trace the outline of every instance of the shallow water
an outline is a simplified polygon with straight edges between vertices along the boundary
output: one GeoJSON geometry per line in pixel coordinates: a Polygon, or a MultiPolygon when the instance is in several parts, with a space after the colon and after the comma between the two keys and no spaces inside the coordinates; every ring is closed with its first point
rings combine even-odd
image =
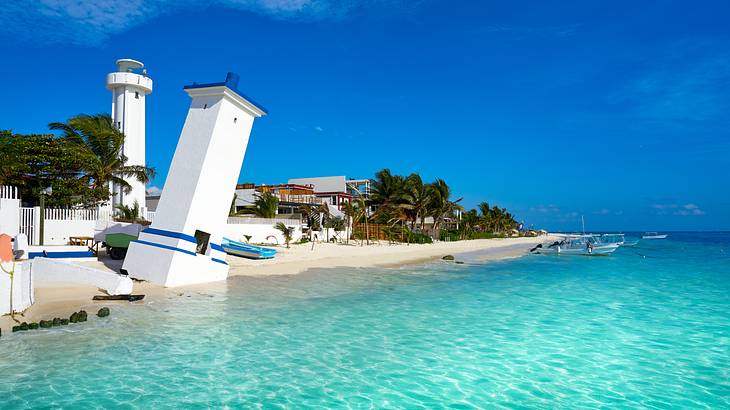
{"type": "Polygon", "coordinates": [[[481,408],[726,408],[730,407],[730,234],[677,234],[664,241],[644,241],[634,248],[622,248],[609,258],[534,256],[485,264],[472,254],[465,265],[438,263],[398,269],[344,269],[312,271],[300,275],[263,278],[234,278],[206,293],[192,292],[144,305],[114,305],[110,319],[91,318],[87,324],[3,336],[0,340],[0,408],[109,408],[252,407],[275,408],[432,408],[436,407],[481,408]]]}

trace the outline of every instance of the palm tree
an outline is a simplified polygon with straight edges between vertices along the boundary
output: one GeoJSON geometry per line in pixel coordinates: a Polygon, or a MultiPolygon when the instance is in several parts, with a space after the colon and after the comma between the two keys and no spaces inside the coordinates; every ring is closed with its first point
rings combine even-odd
{"type": "Polygon", "coordinates": [[[261,194],[257,193],[256,192],[253,206],[248,206],[238,213],[240,214],[253,214],[261,218],[275,218],[277,214],[279,201],[276,196],[269,192],[265,192],[261,194]]]}
{"type": "Polygon", "coordinates": [[[294,228],[292,227],[288,227],[282,222],[277,222],[274,227],[281,232],[284,238],[285,242],[287,248],[290,248],[290,242],[292,239],[292,235],[294,228]]]}
{"type": "Polygon", "coordinates": [[[119,204],[115,207],[117,211],[117,216],[120,220],[129,221],[135,222],[141,219],[140,216],[140,209],[138,201],[135,200],[132,206],[126,206],[122,204],[119,204]]]}
{"type": "Polygon", "coordinates": [[[143,183],[148,183],[155,174],[154,168],[138,165],[127,165],[127,158],[123,152],[125,135],[115,126],[110,114],[82,115],[73,116],[66,123],[54,122],[49,124],[50,130],[58,130],[63,132],[63,137],[78,144],[83,150],[86,157],[83,162],[83,177],[92,189],[108,191],[110,182],[116,184],[127,194],[131,192],[132,187],[124,178],[134,178],[143,183]]]}
{"type": "Polygon", "coordinates": [[[434,231],[438,231],[441,225],[447,217],[452,216],[455,211],[462,209],[462,207],[458,204],[462,199],[461,197],[455,201],[450,200],[451,193],[450,188],[443,179],[438,178],[434,182],[430,184],[430,191],[431,199],[429,208],[430,214],[434,218],[434,223],[433,227],[434,231]]]}
{"type": "Polygon", "coordinates": [[[420,222],[422,231],[425,224],[425,220],[429,205],[432,199],[428,184],[424,184],[419,174],[413,173],[405,179],[404,194],[404,199],[408,205],[406,208],[406,214],[411,222],[411,228],[413,229],[416,223],[420,222]]]}
{"type": "Polygon", "coordinates": [[[492,210],[487,202],[481,202],[478,206],[480,214],[480,223],[485,231],[492,232],[494,231],[494,216],[492,210]]]}
{"type": "Polygon", "coordinates": [[[479,217],[475,209],[470,210],[462,214],[461,223],[461,239],[468,239],[469,237],[474,231],[476,227],[479,223],[479,217]]]}
{"type": "Polygon", "coordinates": [[[370,201],[378,207],[376,213],[379,218],[388,219],[388,214],[399,214],[406,203],[405,198],[405,177],[392,174],[389,169],[385,168],[375,174],[375,180],[371,183],[370,201]]]}

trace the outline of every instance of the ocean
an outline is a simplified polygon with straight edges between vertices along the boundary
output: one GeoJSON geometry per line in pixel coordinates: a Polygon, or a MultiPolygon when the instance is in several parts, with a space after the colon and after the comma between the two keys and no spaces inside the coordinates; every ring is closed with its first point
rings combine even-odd
{"type": "Polygon", "coordinates": [[[730,408],[730,233],[671,233],[667,240],[642,241],[606,257],[532,255],[510,260],[483,262],[477,252],[462,256],[463,265],[440,261],[407,267],[314,270],[298,275],[259,278],[238,276],[204,291],[180,291],[146,304],[112,305],[111,317],[49,330],[4,334],[0,340],[0,408],[489,408],[730,408]]]}

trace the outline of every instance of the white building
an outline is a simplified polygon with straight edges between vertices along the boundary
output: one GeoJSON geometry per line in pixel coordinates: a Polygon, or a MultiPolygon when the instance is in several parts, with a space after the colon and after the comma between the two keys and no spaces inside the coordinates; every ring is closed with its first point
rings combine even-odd
{"type": "Polygon", "coordinates": [[[289,184],[306,185],[312,185],[314,194],[324,202],[340,209],[343,204],[350,201],[354,197],[364,196],[369,198],[370,190],[370,179],[349,179],[344,176],[327,176],[323,177],[297,178],[287,180],[289,184]]]}
{"type": "Polygon", "coordinates": [[[238,76],[229,72],[225,82],[184,86],[192,100],[159,202],[152,225],[140,233],[139,238],[130,244],[123,267],[131,277],[167,286],[177,286],[221,280],[227,277],[229,267],[221,244],[226,228],[234,188],[240,172],[254,119],[267,113],[237,91],[238,76]]]}
{"type": "MultiPolygon", "coordinates": [[[[148,77],[145,69],[138,73],[145,66],[141,62],[129,59],[121,59],[116,62],[118,71],[108,74],[106,79],[107,87],[113,94],[112,105],[112,117],[116,125],[126,136],[122,154],[127,157],[127,165],[134,165],[145,166],[145,97],[152,92],[152,79],[148,77]]],[[[136,200],[143,212],[146,205],[146,195],[145,184],[132,178],[126,180],[132,187],[132,191],[126,195],[119,186],[112,185],[112,206],[121,204],[132,207],[136,200]]]]}

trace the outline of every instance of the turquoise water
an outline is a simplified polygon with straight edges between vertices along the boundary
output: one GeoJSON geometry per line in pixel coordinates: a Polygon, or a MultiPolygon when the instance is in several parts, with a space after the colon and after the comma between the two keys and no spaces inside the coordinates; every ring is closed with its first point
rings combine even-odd
{"type": "Polygon", "coordinates": [[[438,263],[398,269],[343,269],[314,271],[299,275],[270,278],[237,278],[205,292],[171,293],[167,299],[145,305],[114,305],[109,320],[92,318],[89,324],[3,336],[0,340],[0,408],[206,408],[442,408],[730,408],[730,234],[712,234],[675,234],[665,241],[642,242],[637,248],[624,248],[607,258],[537,256],[484,264],[471,254],[467,265],[438,263]]]}

